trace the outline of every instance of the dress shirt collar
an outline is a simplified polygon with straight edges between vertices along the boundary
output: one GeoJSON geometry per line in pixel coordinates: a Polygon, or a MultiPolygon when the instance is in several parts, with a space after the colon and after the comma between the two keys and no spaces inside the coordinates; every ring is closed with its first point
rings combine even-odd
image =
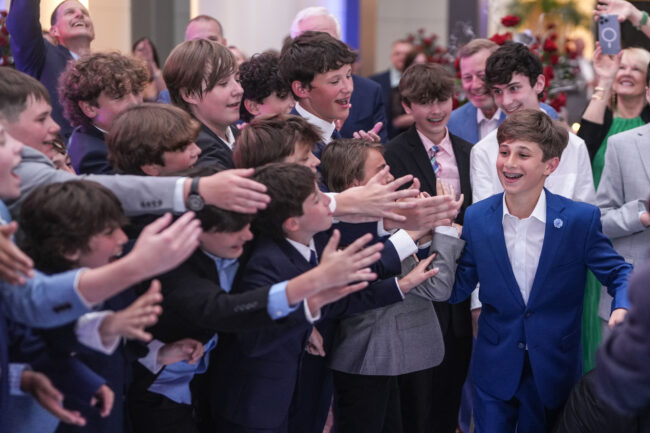
{"type": "Polygon", "coordinates": [[[217,272],[221,272],[227,269],[233,265],[238,263],[238,258],[231,259],[227,259],[216,256],[208,252],[203,249],[201,249],[202,252],[212,260],[213,260],[217,268],[217,272]]]}
{"type": "MultiPolygon", "coordinates": [[[[534,218],[541,222],[545,224],[546,222],[546,198],[545,191],[543,188],[542,191],[535,207],[529,218],[534,218]]],[[[505,198],[505,192],[502,199],[503,201],[503,215],[502,220],[505,220],[507,214],[510,217],[520,219],[512,214],[508,210],[505,198]]]]}
{"type": "Polygon", "coordinates": [[[389,69],[389,75],[391,88],[395,88],[399,86],[399,83],[401,79],[402,73],[392,66],[389,69]]]}
{"type": "MultiPolygon", "coordinates": [[[[441,142],[436,145],[447,153],[453,155],[453,150],[448,129],[446,127],[445,135],[441,141],[441,142]]],[[[416,130],[424,146],[425,150],[429,155],[429,150],[433,147],[435,143],[427,137],[416,128],[416,130]]]]}
{"type": "Polygon", "coordinates": [[[296,111],[310,123],[318,128],[321,134],[321,141],[327,145],[330,141],[335,129],[335,124],[332,122],[328,122],[322,119],[311,113],[301,106],[298,101],[295,106],[296,111]]]}
{"type": "Polygon", "coordinates": [[[288,238],[285,238],[305,259],[308,263],[310,260],[312,250],[316,254],[315,244],[313,238],[310,241],[308,246],[295,241],[288,238]]]}
{"type": "Polygon", "coordinates": [[[482,111],[481,109],[477,109],[477,124],[479,124],[484,120],[490,121],[494,121],[494,120],[498,121],[502,113],[499,107],[496,111],[491,118],[486,117],[482,111]]]}

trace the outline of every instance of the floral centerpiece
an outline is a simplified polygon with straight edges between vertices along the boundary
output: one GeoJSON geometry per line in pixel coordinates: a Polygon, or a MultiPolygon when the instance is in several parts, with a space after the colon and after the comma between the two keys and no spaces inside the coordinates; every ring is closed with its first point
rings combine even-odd
{"type": "Polygon", "coordinates": [[[13,66],[14,62],[13,58],[11,54],[11,50],[9,42],[10,35],[6,25],[7,11],[3,10],[0,10],[0,66],[13,66]]]}

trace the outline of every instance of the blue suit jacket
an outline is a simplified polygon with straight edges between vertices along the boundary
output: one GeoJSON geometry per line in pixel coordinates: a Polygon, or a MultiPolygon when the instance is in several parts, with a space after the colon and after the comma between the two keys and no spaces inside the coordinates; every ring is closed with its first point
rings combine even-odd
{"type": "MultiPolygon", "coordinates": [[[[450,132],[451,133],[475,145],[480,140],[477,120],[477,109],[472,103],[468,102],[463,105],[452,112],[447,126],[450,132]]],[[[545,112],[554,119],[558,119],[558,113],[549,105],[542,103],[540,105],[545,112]]],[[[505,113],[502,111],[499,120],[500,125],[506,117],[505,113]]]]}
{"type": "Polygon", "coordinates": [[[355,131],[362,130],[366,131],[371,129],[378,122],[382,122],[383,126],[378,135],[383,143],[387,142],[388,138],[387,129],[387,121],[381,87],[372,80],[352,74],[354,89],[350,101],[352,105],[349,115],[340,131],[341,136],[345,138],[352,138],[355,131]]]}
{"type": "Polygon", "coordinates": [[[75,128],[68,143],[68,151],[72,165],[76,173],[81,174],[110,174],[114,173],[113,167],[108,160],[108,151],[106,146],[104,134],[95,127],[87,127],[81,126],[75,128]]]}
{"type": "Polygon", "coordinates": [[[39,21],[40,9],[40,0],[13,0],[7,20],[7,25],[11,35],[10,41],[16,69],[29,75],[41,81],[50,94],[52,105],[52,118],[61,126],[61,134],[66,142],[70,136],[73,128],[63,114],[63,108],[59,101],[58,90],[58,80],[66,65],[72,58],[69,50],[62,46],[54,46],[44,39],[39,21]]]}
{"type": "Polygon", "coordinates": [[[386,69],[386,71],[370,76],[369,79],[379,84],[381,88],[382,96],[387,124],[385,125],[389,140],[395,137],[399,132],[392,125],[391,94],[392,89],[390,79],[390,71],[386,69]]]}
{"type": "MultiPolygon", "coordinates": [[[[26,284],[21,286],[9,284],[0,279],[0,415],[0,433],[8,432],[6,413],[9,395],[8,368],[8,349],[9,341],[5,317],[10,318],[30,326],[49,327],[62,325],[73,320],[89,310],[74,290],[74,282],[78,271],[73,271],[49,277],[37,272],[34,278],[28,280],[26,284]]],[[[4,203],[0,200],[0,218],[6,222],[11,222],[9,212],[4,203]]]]}
{"type": "Polygon", "coordinates": [[[546,227],[542,250],[528,302],[524,303],[508,258],[502,223],[503,209],[501,193],[475,204],[467,208],[462,236],[466,244],[457,269],[455,287],[449,302],[458,302],[468,297],[480,281],[480,299],[483,304],[479,324],[478,338],[474,346],[470,370],[474,384],[495,397],[504,400],[512,398],[520,382],[527,347],[534,379],[542,401],[548,408],[558,408],[564,403],[571,389],[581,376],[581,322],[586,272],[589,268],[614,297],[612,308],[627,308],[627,282],[631,267],[614,250],[610,241],[602,234],[599,208],[588,204],[575,202],[546,191],[547,206],[546,227]]]}
{"type": "MultiPolygon", "coordinates": [[[[250,428],[279,429],[287,422],[306,342],[311,332],[312,325],[304,323],[290,326],[271,328],[263,331],[226,336],[220,342],[214,372],[212,408],[219,416],[233,423],[250,428]]],[[[258,239],[247,263],[241,271],[242,277],[238,286],[233,291],[247,291],[263,285],[268,285],[293,278],[313,268],[296,249],[285,240],[276,241],[262,236],[258,239]]],[[[402,300],[394,279],[376,282],[369,288],[327,306],[321,311],[322,317],[336,317],[386,305],[402,300]]],[[[384,276],[399,274],[401,266],[394,248],[387,246],[381,260],[373,270],[384,276]]],[[[319,235],[321,241],[316,241],[317,253],[321,254],[328,236],[319,235]]],[[[304,315],[301,308],[293,314],[304,315]]]]}

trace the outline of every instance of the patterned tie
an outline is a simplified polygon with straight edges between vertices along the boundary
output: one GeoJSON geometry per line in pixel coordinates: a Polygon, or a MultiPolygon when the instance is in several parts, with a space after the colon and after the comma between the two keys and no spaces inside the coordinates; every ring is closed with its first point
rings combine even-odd
{"type": "Polygon", "coordinates": [[[436,156],[440,149],[438,145],[434,145],[429,149],[428,154],[432,167],[434,171],[434,174],[438,177],[441,170],[441,166],[437,160],[436,156]]]}

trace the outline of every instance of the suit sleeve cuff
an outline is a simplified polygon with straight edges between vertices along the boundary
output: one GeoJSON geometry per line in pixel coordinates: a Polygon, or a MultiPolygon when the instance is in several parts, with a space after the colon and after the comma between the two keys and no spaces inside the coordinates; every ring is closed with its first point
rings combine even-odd
{"type": "Polygon", "coordinates": [[[286,317],[288,315],[299,308],[299,304],[290,307],[287,297],[286,292],[288,281],[285,281],[272,285],[269,291],[267,310],[270,317],[275,320],[286,317]]]}
{"type": "Polygon", "coordinates": [[[107,355],[111,355],[117,348],[121,339],[119,336],[114,337],[108,345],[104,345],[99,329],[104,319],[110,315],[115,314],[111,311],[101,311],[88,313],[80,317],[76,323],[75,328],[75,333],[78,341],[84,345],[94,350],[107,355]]]}
{"type": "Polygon", "coordinates": [[[73,288],[78,297],[81,301],[84,306],[89,310],[93,309],[94,304],[91,303],[86,300],[80,292],[79,289],[79,283],[81,275],[87,270],[86,268],[83,268],[79,269],[74,278],[73,288]]]}
{"type": "Polygon", "coordinates": [[[418,251],[418,247],[405,230],[400,229],[392,235],[390,236],[389,241],[394,245],[395,249],[398,254],[400,261],[403,261],[406,257],[410,256],[418,251]]]}
{"type": "Polygon", "coordinates": [[[395,286],[396,286],[400,295],[402,299],[403,300],[405,296],[399,284],[399,281],[397,277],[394,277],[395,286]]]}

